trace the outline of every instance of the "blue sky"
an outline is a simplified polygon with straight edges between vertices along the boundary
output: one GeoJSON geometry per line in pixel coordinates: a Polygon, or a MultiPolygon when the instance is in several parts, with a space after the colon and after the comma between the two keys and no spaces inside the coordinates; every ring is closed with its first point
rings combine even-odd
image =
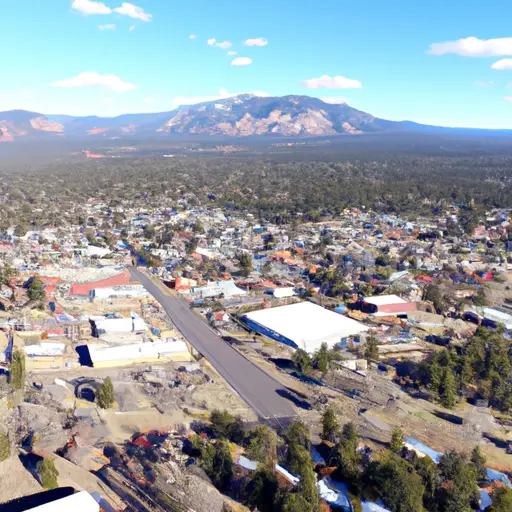
{"type": "Polygon", "coordinates": [[[303,94],[339,101],[343,97],[350,105],[383,118],[452,126],[512,128],[512,1],[413,0],[215,0],[133,0],[133,4],[120,0],[3,0],[0,27],[4,44],[0,85],[0,110],[22,108],[50,114],[100,115],[171,110],[179,104],[245,92],[274,95],[303,94]]]}

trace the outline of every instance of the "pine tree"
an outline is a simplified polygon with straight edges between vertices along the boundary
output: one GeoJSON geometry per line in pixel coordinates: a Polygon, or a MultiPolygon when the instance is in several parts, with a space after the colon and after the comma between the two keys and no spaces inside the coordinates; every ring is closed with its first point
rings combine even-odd
{"type": "Polygon", "coordinates": [[[319,371],[323,373],[323,374],[327,372],[329,368],[330,356],[328,346],[325,342],[321,344],[319,349],[315,355],[315,366],[319,371]]]}
{"type": "Polygon", "coordinates": [[[32,301],[40,301],[44,300],[45,296],[45,292],[41,281],[39,277],[35,275],[31,280],[28,286],[27,291],[28,298],[32,301]]]}
{"type": "Polygon", "coordinates": [[[364,355],[369,365],[373,361],[378,360],[379,358],[378,345],[378,341],[374,331],[369,331],[368,337],[367,335],[364,355]]]}
{"type": "Polygon", "coordinates": [[[404,444],[404,438],[402,430],[398,427],[394,427],[392,431],[392,434],[390,444],[390,449],[393,453],[398,454],[400,454],[403,446],[404,444]]]}
{"type": "Polygon", "coordinates": [[[23,389],[25,380],[25,355],[20,350],[16,349],[13,352],[12,356],[10,372],[10,382],[11,386],[15,389],[23,389]]]}
{"type": "Polygon", "coordinates": [[[452,372],[449,368],[445,368],[443,372],[443,376],[441,381],[440,390],[440,399],[443,406],[447,408],[452,408],[455,406],[457,397],[456,390],[456,386],[455,379],[452,372]]]}
{"type": "Polygon", "coordinates": [[[433,393],[435,397],[439,397],[441,382],[443,375],[443,371],[436,358],[432,362],[429,367],[429,372],[428,379],[429,377],[429,382],[428,386],[433,393]]]}
{"type": "Polygon", "coordinates": [[[478,480],[485,480],[487,477],[487,472],[485,468],[486,459],[477,445],[472,451],[471,456],[471,461],[474,465],[476,469],[477,473],[478,480]]]}
{"type": "Polygon", "coordinates": [[[326,441],[333,442],[339,437],[340,431],[340,426],[335,412],[333,408],[329,407],[325,411],[323,415],[323,422],[322,439],[326,441]]]}
{"type": "Polygon", "coordinates": [[[507,487],[498,487],[493,491],[492,496],[492,505],[485,510],[488,512],[510,512],[512,509],[512,490],[507,487]]]}
{"type": "Polygon", "coordinates": [[[293,363],[296,369],[302,374],[307,375],[310,373],[312,363],[309,354],[305,350],[298,348],[295,352],[293,356],[293,363]]]}
{"type": "Polygon", "coordinates": [[[106,377],[102,385],[98,389],[96,393],[96,400],[99,406],[103,409],[107,409],[111,407],[114,401],[114,388],[110,377],[106,377]]]}

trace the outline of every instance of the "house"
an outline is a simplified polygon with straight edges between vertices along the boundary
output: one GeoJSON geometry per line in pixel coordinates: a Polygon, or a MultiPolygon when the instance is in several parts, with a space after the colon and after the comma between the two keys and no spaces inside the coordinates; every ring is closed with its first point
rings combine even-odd
{"type": "Polygon", "coordinates": [[[218,297],[229,298],[237,296],[243,296],[248,295],[246,291],[237,287],[233,280],[228,280],[226,281],[220,281],[210,282],[204,286],[194,286],[191,288],[191,292],[201,298],[213,298],[218,297]]]}
{"type": "Polygon", "coordinates": [[[381,295],[379,296],[368,297],[364,299],[362,306],[362,311],[375,316],[406,316],[408,311],[417,311],[417,302],[408,302],[404,300],[396,295],[381,295]]]}

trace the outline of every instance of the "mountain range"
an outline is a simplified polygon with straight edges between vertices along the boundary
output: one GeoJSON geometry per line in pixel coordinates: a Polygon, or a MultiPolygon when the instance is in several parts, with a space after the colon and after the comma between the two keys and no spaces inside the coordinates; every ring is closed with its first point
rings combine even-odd
{"type": "Polygon", "coordinates": [[[21,110],[0,112],[0,141],[10,141],[21,138],[40,137],[71,137],[75,136],[104,137],[195,135],[252,136],[261,135],[277,135],[283,137],[306,137],[369,133],[421,129],[423,125],[406,121],[400,122],[381,119],[344,104],[329,104],[317,98],[305,96],[263,97],[247,94],[181,107],[168,112],[135,114],[126,114],[114,117],[51,115],[21,110]]]}

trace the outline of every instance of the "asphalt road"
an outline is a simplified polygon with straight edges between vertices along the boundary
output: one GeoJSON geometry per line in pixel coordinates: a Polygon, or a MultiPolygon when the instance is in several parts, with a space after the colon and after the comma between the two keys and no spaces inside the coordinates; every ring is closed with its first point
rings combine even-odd
{"type": "Polygon", "coordinates": [[[144,273],[132,267],[130,271],[134,279],[141,283],[147,290],[163,307],[175,326],[189,343],[208,360],[214,367],[227,381],[250,407],[262,418],[288,418],[296,414],[290,401],[282,396],[287,394],[286,388],[279,383],[265,372],[247,359],[212,331],[200,317],[194,313],[186,303],[180,299],[165,293],[144,273]]]}

